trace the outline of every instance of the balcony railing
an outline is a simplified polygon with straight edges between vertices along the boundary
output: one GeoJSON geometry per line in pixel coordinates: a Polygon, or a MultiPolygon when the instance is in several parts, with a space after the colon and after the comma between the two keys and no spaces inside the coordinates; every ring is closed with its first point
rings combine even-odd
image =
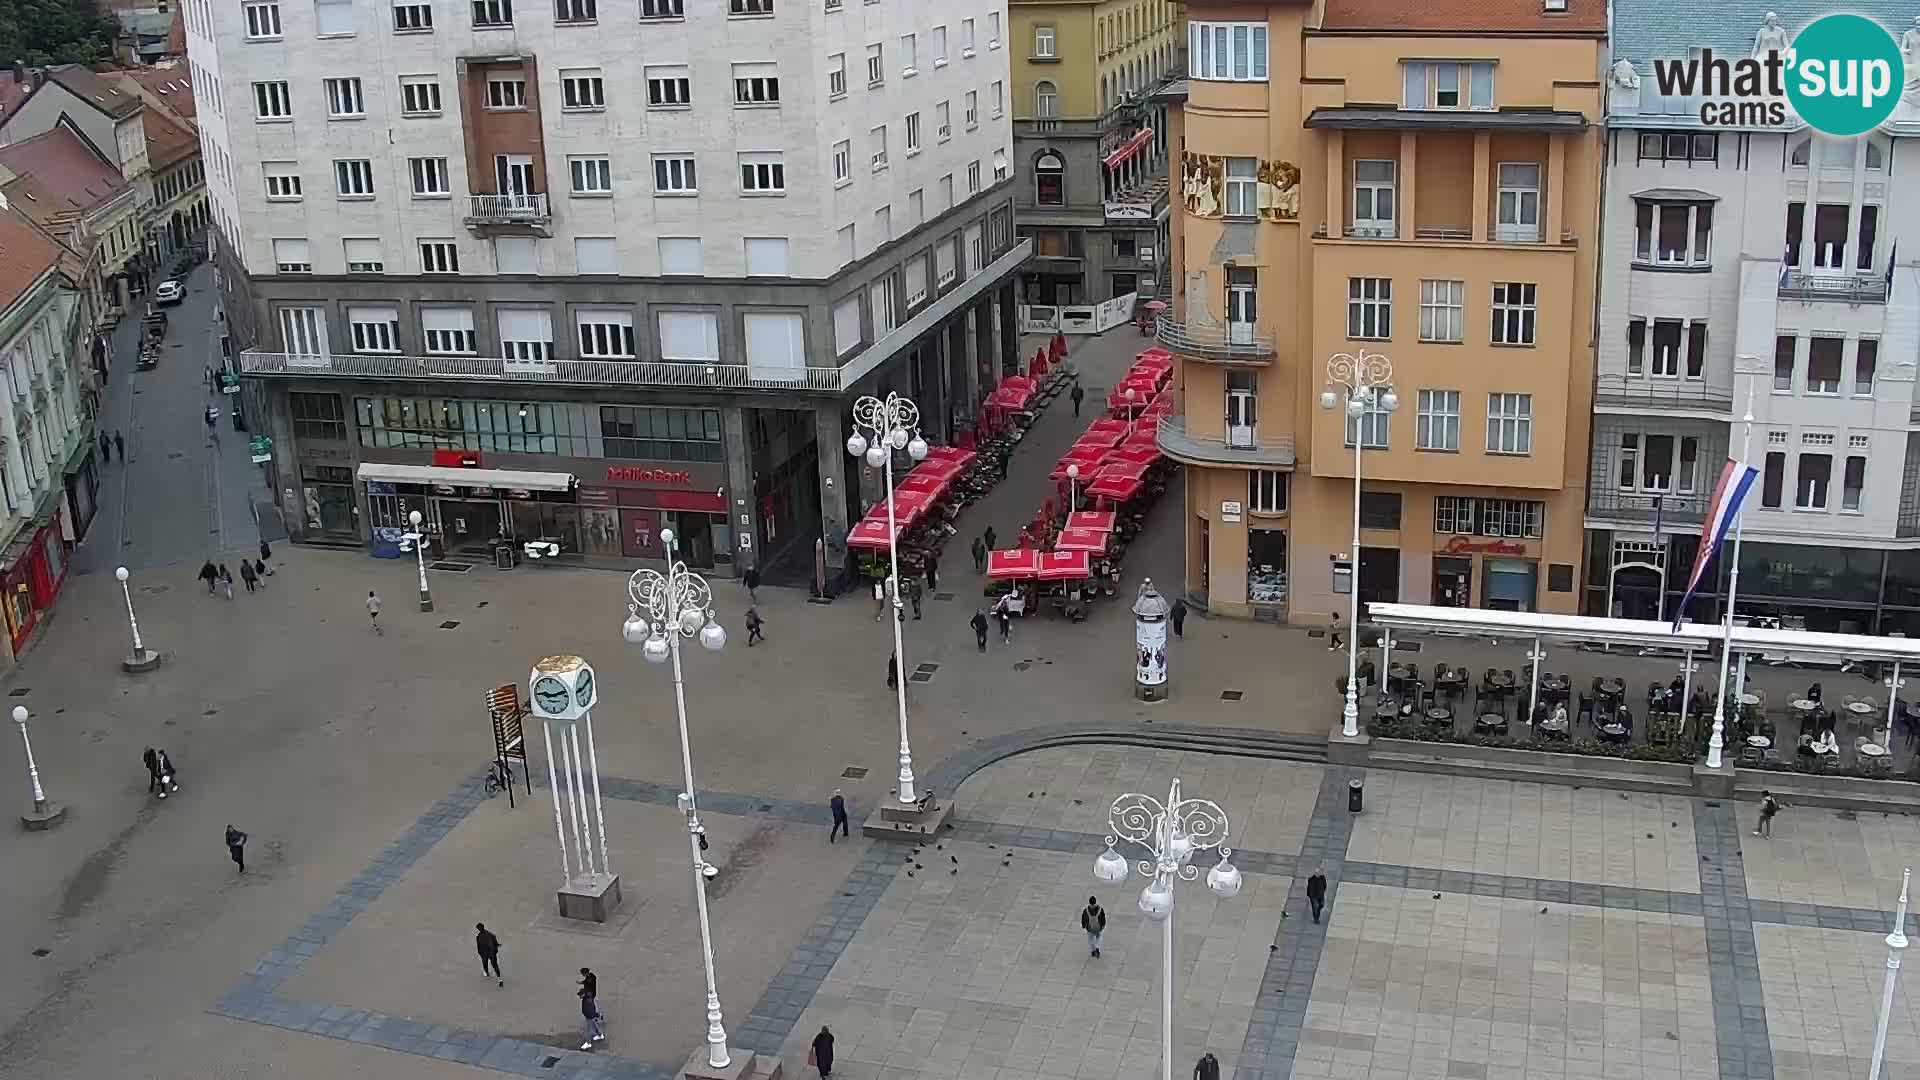
{"type": "Polygon", "coordinates": [[[1270,335],[1261,333],[1251,324],[1201,324],[1180,322],[1169,316],[1162,316],[1156,322],[1156,337],[1160,344],[1179,355],[1195,359],[1229,363],[1271,364],[1276,356],[1275,339],[1270,335]]]}
{"type": "Polygon", "coordinates": [[[1259,467],[1292,467],[1296,461],[1293,434],[1267,434],[1255,429],[1237,436],[1236,429],[1226,428],[1221,436],[1197,436],[1190,434],[1184,416],[1161,417],[1157,425],[1157,441],[1163,451],[1178,459],[1203,463],[1259,467]]]}
{"type": "Polygon", "coordinates": [[[1731,410],[1734,396],[1731,386],[1699,380],[1601,374],[1595,380],[1595,403],[1647,408],[1731,410]]]}
{"type": "Polygon", "coordinates": [[[268,353],[248,350],[240,353],[241,374],[275,377],[330,377],[547,384],[603,385],[788,390],[838,392],[844,388],[841,369],[805,367],[770,371],[738,364],[591,360],[517,361],[486,357],[268,353]]]}
{"type": "Polygon", "coordinates": [[[1414,237],[1420,240],[1465,242],[1472,240],[1472,231],[1469,226],[1415,226],[1414,237]]]}
{"type": "Polygon", "coordinates": [[[466,221],[471,224],[540,224],[550,220],[548,195],[544,193],[529,194],[474,194],[469,196],[470,204],[466,221]]]}
{"type": "MultiPolygon", "coordinates": [[[[1312,235],[1314,239],[1396,239],[1406,236],[1408,231],[1395,222],[1372,223],[1329,227],[1326,223],[1314,227],[1312,235]]],[[[1472,228],[1455,225],[1414,225],[1411,230],[1411,238],[1417,241],[1472,243],[1472,228]]],[[[1537,245],[1545,242],[1544,233],[1510,229],[1504,233],[1497,231],[1490,233],[1488,242],[1502,244],[1537,245]]],[[[1576,234],[1571,230],[1562,230],[1558,244],[1571,245],[1577,241],[1576,234]]]]}
{"type": "Polygon", "coordinates": [[[1587,511],[1590,517],[1628,523],[1698,525],[1704,521],[1708,495],[1704,493],[1686,494],[1633,492],[1608,489],[1590,491],[1587,511]]]}
{"type": "Polygon", "coordinates": [[[1888,285],[1885,277],[1873,274],[1817,273],[1790,270],[1778,290],[1779,298],[1812,301],[1829,301],[1859,304],[1867,303],[1884,304],[1888,296],[1888,285]]]}

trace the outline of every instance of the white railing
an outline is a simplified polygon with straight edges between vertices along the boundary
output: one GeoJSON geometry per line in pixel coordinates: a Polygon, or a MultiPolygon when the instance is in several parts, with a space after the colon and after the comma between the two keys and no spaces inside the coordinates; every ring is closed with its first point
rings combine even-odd
{"type": "Polygon", "coordinates": [[[1217,462],[1237,461],[1249,464],[1274,465],[1295,465],[1295,441],[1292,434],[1269,434],[1256,427],[1251,431],[1251,441],[1229,429],[1217,438],[1191,435],[1183,415],[1163,417],[1157,423],[1157,441],[1162,449],[1179,457],[1217,462]]]}
{"type": "Polygon", "coordinates": [[[1247,324],[1240,324],[1230,331],[1228,325],[1211,325],[1179,322],[1169,316],[1162,316],[1156,320],[1156,338],[1163,345],[1178,355],[1259,363],[1271,362],[1277,352],[1273,336],[1242,328],[1247,324]]]}
{"type": "Polygon", "coordinates": [[[763,369],[737,364],[597,360],[511,361],[495,357],[419,356],[272,353],[248,350],[240,354],[240,373],[259,376],[376,378],[521,383],[799,390],[836,393],[844,388],[840,368],[763,369]]]}
{"type": "Polygon", "coordinates": [[[544,221],[550,218],[548,196],[544,193],[529,194],[471,194],[468,220],[485,223],[510,223],[544,221]]]}

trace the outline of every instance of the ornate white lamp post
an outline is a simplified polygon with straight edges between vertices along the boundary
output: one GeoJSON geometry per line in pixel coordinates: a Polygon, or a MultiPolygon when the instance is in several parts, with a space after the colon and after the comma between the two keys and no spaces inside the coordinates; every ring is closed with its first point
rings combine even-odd
{"type": "Polygon", "coordinates": [[[1879,1080],[1885,1056],[1885,1048],[1894,993],[1903,952],[1908,945],[1908,940],[1904,933],[1904,925],[1909,903],[1910,868],[1903,871],[1903,881],[1892,931],[1885,940],[1888,946],[1887,969],[1877,1023],[1868,1080],[1879,1080]]]}
{"type": "Polygon", "coordinates": [[[905,805],[917,802],[909,739],[906,687],[908,667],[903,645],[899,549],[899,527],[895,510],[893,462],[895,451],[906,450],[913,461],[925,460],[930,448],[918,433],[920,411],[911,400],[892,392],[884,400],[864,395],[853,405],[853,421],[857,431],[847,439],[846,447],[850,455],[863,459],[869,467],[883,469],[886,493],[894,653],[898,669],[896,687],[899,734],[897,799],[905,805]]]}
{"type": "Polygon", "coordinates": [[[1137,396],[1136,389],[1130,386],[1124,389],[1124,399],[1127,411],[1129,424],[1133,423],[1135,418],[1134,409],[1137,396]]]}
{"type": "Polygon", "coordinates": [[[1391,362],[1386,356],[1361,350],[1358,354],[1338,353],[1329,358],[1327,369],[1328,388],[1321,393],[1320,404],[1325,411],[1343,407],[1346,418],[1353,422],[1355,462],[1352,543],[1349,586],[1348,671],[1342,730],[1343,737],[1352,738],[1358,735],[1357,655],[1360,623],[1360,570],[1361,552],[1360,519],[1362,456],[1366,440],[1366,417],[1371,407],[1389,413],[1397,409],[1398,399],[1391,387],[1393,372],[1391,362]]]}
{"type": "Polygon", "coordinates": [[[417,554],[419,611],[431,613],[434,609],[425,572],[424,555],[424,546],[427,538],[423,526],[422,512],[417,509],[410,511],[408,516],[413,531],[402,534],[401,538],[404,544],[410,544],[417,554]]]}
{"type": "Polygon", "coordinates": [[[666,574],[648,568],[633,572],[627,584],[630,614],[622,629],[626,642],[639,645],[646,660],[654,664],[672,662],[674,696],[685,787],[678,801],[686,816],[707,990],[706,1017],[707,1065],[717,1071],[732,1065],[717,988],[705,882],[719,872],[703,856],[705,830],[698,813],[691,759],[680,648],[682,637],[696,637],[706,649],[717,651],[725,647],[727,636],[712,609],[712,592],[706,580],[675,559],[676,543],[671,528],[659,533],[669,561],[666,574]]]}
{"type": "Polygon", "coordinates": [[[1070,483],[1070,512],[1077,512],[1077,487],[1081,472],[1077,464],[1070,463],[1065,471],[1070,483]]]}
{"type": "Polygon", "coordinates": [[[1201,871],[1190,864],[1196,852],[1218,848],[1221,858],[1206,874],[1208,888],[1223,899],[1238,895],[1243,883],[1241,872],[1230,863],[1229,822],[1222,808],[1208,799],[1182,799],[1179,778],[1173,779],[1165,803],[1145,794],[1127,793],[1116,799],[1110,808],[1107,849],[1096,858],[1093,868],[1095,879],[1115,885],[1128,877],[1129,861],[1114,848],[1121,839],[1144,849],[1150,857],[1138,861],[1139,872],[1150,880],[1138,899],[1140,911],[1163,926],[1162,1027],[1163,1080],[1173,1080],[1173,888],[1175,880],[1194,881],[1201,871]]]}
{"type": "Polygon", "coordinates": [[[16,706],[12,711],[12,718],[18,727],[23,744],[29,775],[33,807],[31,813],[21,815],[21,821],[28,830],[44,831],[64,819],[65,807],[46,799],[28,733],[29,710],[24,706],[16,706]]]}
{"type": "Polygon", "coordinates": [[[141,673],[153,670],[160,665],[162,658],[160,654],[144,647],[133,605],[128,584],[130,574],[127,568],[123,566],[116,569],[115,575],[122,587],[129,618],[129,622],[132,638],[132,650],[122,662],[123,670],[132,673],[141,673]]]}

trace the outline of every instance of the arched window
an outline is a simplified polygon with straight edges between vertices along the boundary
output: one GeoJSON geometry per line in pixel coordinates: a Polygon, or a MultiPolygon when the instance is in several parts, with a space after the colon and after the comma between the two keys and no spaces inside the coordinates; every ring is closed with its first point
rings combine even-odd
{"type": "Polygon", "coordinates": [[[1865,169],[1882,172],[1886,167],[1886,148],[1876,139],[1869,138],[1865,150],[1865,169]]]}
{"type": "Polygon", "coordinates": [[[1035,199],[1037,206],[1060,207],[1065,205],[1064,188],[1064,160],[1055,152],[1048,150],[1041,153],[1036,157],[1034,165],[1035,181],[1035,199]]]}
{"type": "Polygon", "coordinates": [[[1791,149],[1789,162],[1791,167],[1807,167],[1810,161],[1811,147],[1811,136],[1798,141],[1791,149]]]}
{"type": "Polygon", "coordinates": [[[1059,104],[1057,86],[1053,82],[1044,80],[1035,84],[1034,92],[1035,98],[1035,119],[1040,120],[1050,120],[1057,119],[1059,114],[1059,104]]]}

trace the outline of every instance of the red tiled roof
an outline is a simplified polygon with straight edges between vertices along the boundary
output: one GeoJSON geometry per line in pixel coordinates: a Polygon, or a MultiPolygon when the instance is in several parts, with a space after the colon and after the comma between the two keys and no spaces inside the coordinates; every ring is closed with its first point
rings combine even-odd
{"type": "Polygon", "coordinates": [[[137,95],[121,90],[109,79],[82,65],[70,64],[47,69],[48,80],[57,82],[74,95],[92,104],[101,111],[117,120],[129,117],[141,107],[137,95]]]}
{"type": "Polygon", "coordinates": [[[169,32],[167,47],[169,55],[183,57],[187,55],[187,48],[183,4],[175,8],[169,32]]]}
{"type": "Polygon", "coordinates": [[[5,122],[32,92],[31,74],[25,82],[15,82],[10,71],[0,71],[0,122],[5,122]]]}
{"type": "Polygon", "coordinates": [[[14,175],[0,187],[15,210],[44,225],[60,214],[87,211],[120,195],[127,187],[117,168],[103,159],[68,127],[57,127],[41,134],[0,148],[0,167],[14,175]]]}
{"type": "Polygon", "coordinates": [[[1545,12],[1542,0],[1457,0],[1437,4],[1429,0],[1326,0],[1322,29],[1333,31],[1369,30],[1410,32],[1565,34],[1589,35],[1606,31],[1606,0],[1568,0],[1566,12],[1545,12]]]}
{"type": "Polygon", "coordinates": [[[159,66],[123,69],[116,71],[106,77],[123,79],[134,83],[149,96],[148,103],[159,102],[165,110],[182,119],[192,121],[196,119],[196,108],[191,86],[190,67],[185,64],[167,63],[159,66]]]}
{"type": "Polygon", "coordinates": [[[150,168],[157,171],[199,152],[198,138],[191,132],[168,119],[156,110],[148,107],[143,114],[143,127],[147,146],[150,168]]]}
{"type": "Polygon", "coordinates": [[[50,269],[58,265],[64,253],[62,247],[19,215],[9,211],[0,211],[0,311],[10,306],[50,269]]]}

